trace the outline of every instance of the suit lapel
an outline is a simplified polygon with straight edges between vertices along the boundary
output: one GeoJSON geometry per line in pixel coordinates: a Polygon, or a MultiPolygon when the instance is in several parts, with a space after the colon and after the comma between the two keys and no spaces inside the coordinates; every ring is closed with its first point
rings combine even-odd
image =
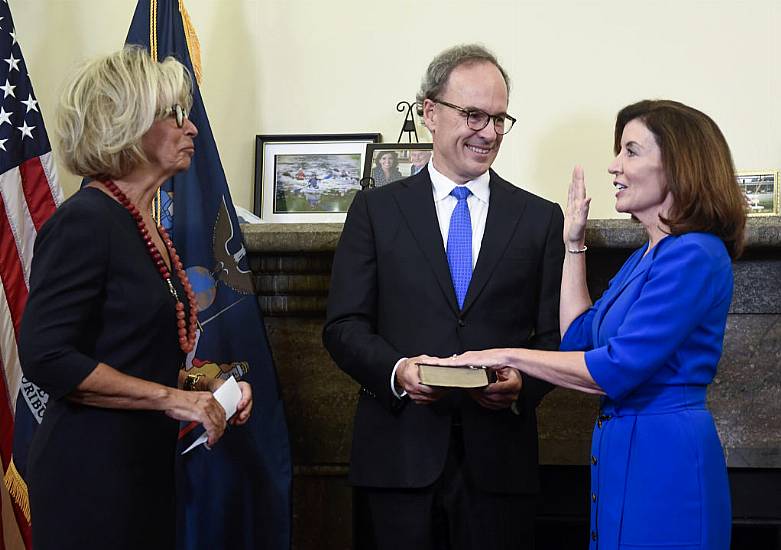
{"type": "Polygon", "coordinates": [[[525,201],[521,200],[521,194],[514,192],[515,188],[510,184],[500,179],[494,172],[490,170],[490,196],[485,229],[477,262],[470,283],[464,303],[464,313],[468,310],[478,297],[491,275],[514,233],[526,206],[525,201]]]}
{"type": "Polygon", "coordinates": [[[458,307],[448,265],[433,198],[432,184],[427,168],[403,182],[397,188],[394,196],[412,234],[434,273],[437,281],[446,299],[454,312],[458,314],[458,307]]]}

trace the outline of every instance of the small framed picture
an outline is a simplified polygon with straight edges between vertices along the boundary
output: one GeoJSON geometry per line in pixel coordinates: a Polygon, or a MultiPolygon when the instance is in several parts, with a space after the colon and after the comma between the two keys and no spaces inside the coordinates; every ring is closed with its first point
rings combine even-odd
{"type": "Polygon", "coordinates": [[[432,143],[386,144],[368,144],[363,170],[362,182],[369,187],[379,187],[417,173],[429,162],[432,152],[432,143]]]}
{"type": "Polygon", "coordinates": [[[254,201],[253,213],[266,222],[343,222],[347,211],[355,195],[361,188],[360,178],[367,144],[377,143],[381,137],[379,133],[361,133],[357,134],[295,135],[256,135],[254,201]]]}
{"type": "Polygon", "coordinates": [[[767,171],[738,172],[737,176],[737,180],[746,198],[749,216],[768,216],[779,215],[779,175],[778,171],[765,170],[767,171]]]}

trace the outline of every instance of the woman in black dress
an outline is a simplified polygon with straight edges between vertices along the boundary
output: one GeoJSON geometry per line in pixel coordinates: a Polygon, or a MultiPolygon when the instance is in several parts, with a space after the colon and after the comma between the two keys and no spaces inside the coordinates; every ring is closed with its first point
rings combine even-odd
{"type": "MultiPolygon", "coordinates": [[[[37,236],[31,272],[29,297],[21,328],[19,351],[24,375],[50,394],[47,410],[30,448],[28,471],[34,546],[37,550],[60,549],[174,548],[175,532],[174,461],[179,420],[200,422],[208,434],[208,445],[215,445],[226,427],[225,411],[212,395],[218,380],[186,379],[181,368],[186,354],[194,347],[197,313],[194,297],[182,265],[167,234],[152,219],[151,204],[156,191],[172,175],[189,167],[198,130],[186,117],[191,103],[191,79],[185,67],[171,57],[159,64],[140,48],[129,48],[84,65],[65,87],[58,115],[59,152],[69,171],[94,180],[63,204],[37,236]]],[[[242,398],[234,423],[244,423],[249,418],[252,402],[250,386],[241,382],[242,398]]]]}

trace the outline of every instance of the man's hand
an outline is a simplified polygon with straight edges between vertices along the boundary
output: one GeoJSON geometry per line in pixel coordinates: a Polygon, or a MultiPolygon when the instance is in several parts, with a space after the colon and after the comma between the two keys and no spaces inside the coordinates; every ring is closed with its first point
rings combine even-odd
{"type": "Polygon", "coordinates": [[[441,388],[437,388],[425,385],[420,382],[418,363],[425,363],[434,358],[424,355],[406,359],[401,364],[396,371],[396,382],[408,395],[415,404],[430,404],[441,398],[447,391],[447,389],[441,388]]]}
{"type": "Polygon", "coordinates": [[[497,381],[482,388],[478,388],[469,390],[470,396],[483,407],[493,410],[502,410],[510,407],[518,397],[522,387],[522,379],[520,373],[516,370],[510,367],[503,367],[495,371],[497,377],[497,381]]]}

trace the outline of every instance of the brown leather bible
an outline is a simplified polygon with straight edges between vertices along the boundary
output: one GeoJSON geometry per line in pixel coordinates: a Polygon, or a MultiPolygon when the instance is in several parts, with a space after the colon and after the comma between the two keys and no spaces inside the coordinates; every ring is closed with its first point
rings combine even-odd
{"type": "Polygon", "coordinates": [[[418,363],[420,380],[423,384],[431,386],[461,388],[477,388],[487,386],[495,377],[492,372],[483,367],[467,365],[461,366],[441,366],[422,363],[418,363]]]}

